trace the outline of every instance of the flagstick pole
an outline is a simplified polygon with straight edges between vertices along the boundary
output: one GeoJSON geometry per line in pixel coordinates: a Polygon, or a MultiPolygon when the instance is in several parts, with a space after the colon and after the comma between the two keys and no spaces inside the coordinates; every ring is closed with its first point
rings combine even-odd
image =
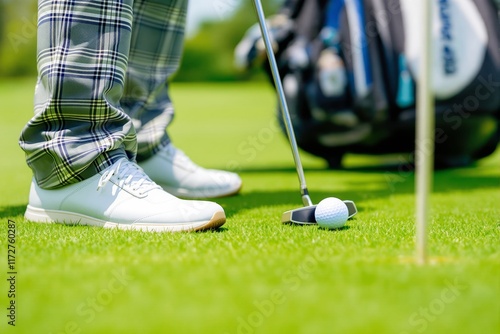
{"type": "Polygon", "coordinates": [[[434,114],[434,100],[432,94],[432,80],[431,76],[432,46],[431,42],[432,24],[432,0],[422,0],[421,25],[423,32],[421,37],[422,53],[418,86],[417,99],[416,150],[416,243],[417,263],[422,264],[427,263],[427,245],[429,213],[429,195],[431,191],[433,180],[435,117],[434,114]]]}

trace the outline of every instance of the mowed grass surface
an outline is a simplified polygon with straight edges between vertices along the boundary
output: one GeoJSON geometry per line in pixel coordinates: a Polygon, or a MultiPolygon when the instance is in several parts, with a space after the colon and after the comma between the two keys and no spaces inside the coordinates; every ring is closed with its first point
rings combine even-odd
{"type": "Polygon", "coordinates": [[[432,205],[432,224],[429,228],[429,249],[432,264],[418,267],[414,260],[414,174],[376,157],[348,156],[346,171],[325,171],[322,160],[302,154],[313,202],[331,196],[355,200],[360,212],[343,230],[329,231],[313,227],[283,226],[279,220],[284,211],[301,206],[297,178],[287,141],[275,126],[273,91],[265,84],[174,84],[171,92],[179,112],[170,131],[175,143],[197,162],[208,167],[238,170],[245,186],[239,196],[219,200],[226,210],[228,221],[218,232],[187,234],[159,234],[110,230],[89,227],[33,224],[23,220],[31,174],[17,145],[18,133],[31,115],[33,79],[0,81],[2,157],[1,163],[0,240],[1,248],[0,333],[247,333],[498,333],[500,329],[500,152],[480,162],[475,167],[436,172],[432,205]],[[7,221],[16,221],[17,318],[15,327],[7,326],[7,221]]]}

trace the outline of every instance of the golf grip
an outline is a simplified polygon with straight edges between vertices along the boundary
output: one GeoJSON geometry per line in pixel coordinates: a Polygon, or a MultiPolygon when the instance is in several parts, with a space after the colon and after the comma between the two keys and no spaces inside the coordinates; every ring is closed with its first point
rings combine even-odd
{"type": "Polygon", "coordinates": [[[286,100],[285,95],[273,49],[266,23],[265,15],[260,0],[254,0],[254,5],[257,15],[269,63],[271,71],[279,99],[283,119],[286,129],[288,138],[291,146],[296,168],[300,183],[302,199],[304,205],[309,206],[313,205],[309,196],[302,165],[292,124],[291,119],[286,100]]]}

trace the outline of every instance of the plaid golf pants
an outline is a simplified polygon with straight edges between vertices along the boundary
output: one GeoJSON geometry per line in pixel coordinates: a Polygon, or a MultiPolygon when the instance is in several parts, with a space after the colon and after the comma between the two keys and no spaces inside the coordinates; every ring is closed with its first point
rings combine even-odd
{"type": "Polygon", "coordinates": [[[173,107],[168,94],[168,78],[176,71],[182,54],[187,4],[187,0],[39,0],[38,15],[38,50],[37,54],[38,78],[35,90],[35,114],[22,131],[20,138],[20,147],[25,151],[27,163],[33,171],[37,183],[43,188],[50,189],[77,182],[92,176],[108,167],[122,157],[140,160],[151,156],[162,146],[170,141],[165,129],[173,117],[173,107]]]}

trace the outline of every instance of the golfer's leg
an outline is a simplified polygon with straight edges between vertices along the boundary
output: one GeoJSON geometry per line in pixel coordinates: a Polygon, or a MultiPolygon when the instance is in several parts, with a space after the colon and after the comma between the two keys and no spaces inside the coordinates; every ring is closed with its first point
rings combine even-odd
{"type": "Polygon", "coordinates": [[[182,55],[187,4],[187,0],[156,0],[152,1],[136,0],[134,4],[134,24],[125,91],[120,104],[133,120],[137,130],[138,148],[138,160],[141,166],[152,179],[171,194],[188,198],[217,197],[237,193],[241,187],[241,180],[236,174],[222,171],[204,169],[196,165],[185,155],[171,144],[165,129],[172,119],[174,110],[169,96],[167,80],[177,69],[182,55]]]}
{"type": "Polygon", "coordinates": [[[187,0],[136,0],[134,4],[134,14],[133,31],[125,89],[121,104],[124,110],[133,120],[137,130],[138,152],[138,160],[143,160],[152,156],[162,147],[170,142],[165,129],[173,118],[174,110],[168,92],[168,78],[177,70],[182,55],[187,6],[187,0]]]}
{"type": "Polygon", "coordinates": [[[38,39],[38,80],[35,96],[35,114],[22,131],[20,145],[25,152],[28,165],[32,168],[38,184],[43,188],[54,188],[83,180],[108,167],[122,157],[134,158],[136,153],[136,135],[130,118],[120,109],[119,100],[122,94],[130,44],[133,12],[132,10],[133,0],[101,0],[85,1],[39,0],[38,39]]]}
{"type": "Polygon", "coordinates": [[[34,172],[38,182],[32,182],[25,218],[33,222],[59,222],[148,231],[192,231],[217,228],[225,222],[224,209],[217,204],[208,202],[180,200],[159,188],[133,160],[136,153],[136,134],[130,118],[120,109],[119,100],[122,95],[132,28],[132,0],[93,0],[89,1],[57,0],[39,0],[39,81],[36,91],[36,116],[26,125],[21,137],[21,145],[26,152],[28,161],[34,172]]]}

